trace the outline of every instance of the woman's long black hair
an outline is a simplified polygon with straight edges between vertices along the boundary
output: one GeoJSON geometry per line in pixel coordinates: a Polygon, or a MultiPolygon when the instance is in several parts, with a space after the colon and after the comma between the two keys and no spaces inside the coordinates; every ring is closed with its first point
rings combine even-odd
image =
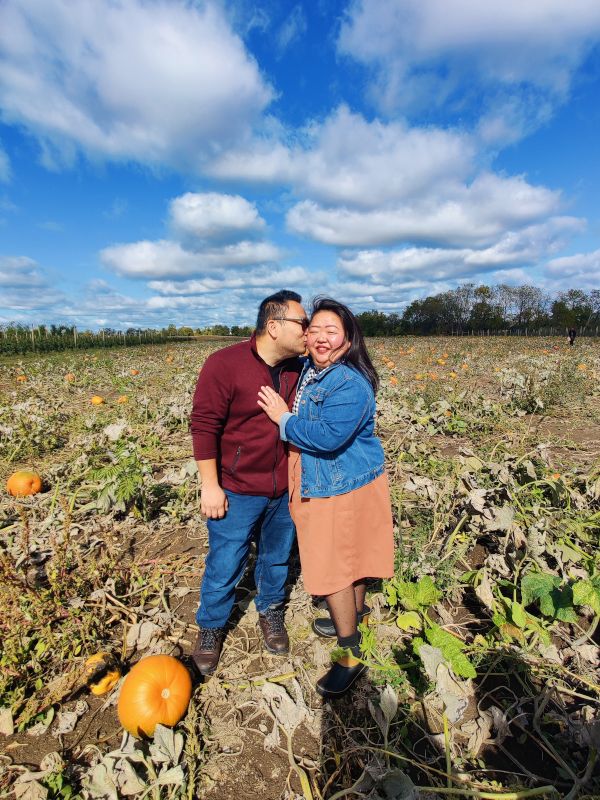
{"type": "Polygon", "coordinates": [[[350,347],[343,359],[356,368],[369,382],[376,394],[379,387],[379,376],[369,356],[360,327],[356,318],[346,305],[327,297],[319,296],[313,299],[311,320],[318,311],[330,311],[338,315],[342,322],[346,340],[350,342],[350,347]]]}

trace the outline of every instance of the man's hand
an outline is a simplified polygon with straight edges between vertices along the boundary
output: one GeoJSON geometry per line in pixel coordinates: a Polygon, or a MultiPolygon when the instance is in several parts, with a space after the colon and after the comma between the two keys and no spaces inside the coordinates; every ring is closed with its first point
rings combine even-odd
{"type": "Polygon", "coordinates": [[[228,500],[225,493],[219,484],[214,484],[201,487],[201,513],[211,519],[220,519],[224,517],[228,509],[228,500]]]}

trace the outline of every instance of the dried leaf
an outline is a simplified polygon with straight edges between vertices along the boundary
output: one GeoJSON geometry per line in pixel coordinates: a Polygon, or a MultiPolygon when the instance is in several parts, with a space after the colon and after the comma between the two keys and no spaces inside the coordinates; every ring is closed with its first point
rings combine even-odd
{"type": "Polygon", "coordinates": [[[482,577],[481,581],[474,589],[475,593],[478,598],[488,609],[493,611],[494,607],[494,597],[491,583],[488,572],[484,567],[481,573],[482,577]]]}
{"type": "Polygon", "coordinates": [[[479,512],[483,512],[486,506],[486,500],[487,490],[478,488],[473,490],[469,494],[468,499],[470,503],[474,510],[479,512]]]}
{"type": "Polygon", "coordinates": [[[388,724],[394,719],[398,709],[398,699],[396,691],[389,685],[386,685],[380,693],[380,707],[388,724]]]}
{"type": "Polygon", "coordinates": [[[184,774],[181,765],[177,765],[163,772],[158,775],[158,785],[179,785],[183,783],[184,779],[184,774]]]}
{"type": "Polygon", "coordinates": [[[513,508],[509,505],[505,505],[500,507],[493,506],[490,510],[491,514],[491,518],[485,519],[484,524],[485,529],[489,531],[494,531],[509,532],[513,523],[515,513],[513,508]]]}
{"type": "Polygon", "coordinates": [[[163,632],[161,628],[153,622],[146,619],[131,626],[128,631],[126,643],[128,648],[133,648],[137,651],[145,650],[156,643],[161,637],[163,632]]]}
{"type": "Polygon", "coordinates": [[[12,787],[16,800],[47,800],[48,796],[48,790],[37,781],[33,780],[22,783],[18,781],[12,787]]]}
{"type": "Polygon", "coordinates": [[[266,682],[262,687],[263,702],[265,703],[278,722],[287,732],[291,733],[308,715],[307,707],[294,701],[283,686],[270,682],[266,682]]]}
{"type": "Polygon", "coordinates": [[[89,795],[89,797],[95,800],[119,800],[113,767],[111,762],[108,764],[103,761],[95,766],[89,775],[84,777],[83,784],[89,795]]]}
{"type": "Polygon", "coordinates": [[[75,729],[79,717],[75,711],[59,711],[56,723],[52,730],[52,735],[56,737],[70,733],[75,729]]]}
{"type": "Polygon", "coordinates": [[[184,737],[180,732],[176,732],[171,728],[158,724],[155,729],[153,741],[149,748],[151,760],[156,763],[178,764],[184,744],[184,737]]]}
{"type": "Polygon", "coordinates": [[[10,708],[4,707],[0,709],[0,734],[7,736],[13,735],[14,731],[14,724],[12,712],[10,708]]]}
{"type": "Polygon", "coordinates": [[[135,770],[131,762],[125,758],[121,758],[115,766],[116,779],[120,795],[128,796],[137,794],[143,791],[147,785],[145,781],[141,778],[135,770]]]}

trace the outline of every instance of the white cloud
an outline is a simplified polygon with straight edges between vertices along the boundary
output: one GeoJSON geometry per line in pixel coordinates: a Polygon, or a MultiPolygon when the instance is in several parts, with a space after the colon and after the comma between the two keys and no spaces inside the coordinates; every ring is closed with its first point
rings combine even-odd
{"type": "Polygon", "coordinates": [[[275,35],[275,43],[278,56],[281,57],[286,49],[293,43],[299,40],[307,30],[307,23],[304,11],[300,4],[296,4],[288,16],[275,35]]]}
{"type": "Polygon", "coordinates": [[[478,0],[398,0],[355,0],[340,31],[338,50],[375,69],[376,80],[372,88],[374,98],[383,109],[421,109],[468,97],[465,86],[471,86],[472,98],[482,102],[477,92],[506,87],[519,91],[534,90],[549,98],[560,99],[568,90],[573,72],[590,51],[600,32],[600,7],[596,0],[546,0],[542,2],[523,2],[519,0],[505,0],[501,3],[485,3],[478,0]]]}
{"type": "Polygon", "coordinates": [[[57,308],[64,300],[64,294],[56,290],[43,269],[31,258],[24,256],[0,256],[0,320],[11,321],[27,321],[29,312],[34,312],[34,323],[35,315],[50,308],[57,308]]]}
{"type": "Polygon", "coordinates": [[[568,217],[556,217],[542,224],[531,226],[520,231],[507,233],[491,246],[479,249],[471,248],[459,248],[409,247],[397,250],[364,250],[342,253],[338,261],[338,274],[359,280],[356,286],[369,286],[380,284],[392,288],[398,280],[417,283],[465,279],[505,267],[503,275],[508,275],[509,268],[534,266],[563,245],[565,237],[581,230],[581,221],[568,217]]]}
{"type": "Polygon", "coordinates": [[[240,267],[278,260],[283,255],[277,247],[267,242],[241,241],[218,248],[209,248],[199,251],[185,249],[180,243],[168,240],[142,241],[126,244],[113,245],[102,250],[100,256],[105,266],[120,275],[135,278],[185,277],[196,275],[220,275],[222,271],[230,267],[240,267]]]}
{"type": "Polygon", "coordinates": [[[546,266],[546,271],[551,275],[557,275],[568,276],[593,273],[597,276],[600,272],[600,249],[595,251],[587,253],[582,253],[560,257],[548,262],[546,266]]]}
{"type": "Polygon", "coordinates": [[[46,280],[39,270],[38,266],[34,260],[25,256],[0,256],[0,286],[10,288],[38,288],[46,285],[46,280]]]}
{"type": "Polygon", "coordinates": [[[227,151],[207,168],[214,177],[269,183],[292,183],[296,192],[329,203],[342,203],[364,208],[375,208],[384,203],[410,198],[428,191],[434,186],[441,192],[448,182],[466,178],[474,172],[475,151],[472,140],[465,133],[432,128],[411,128],[402,122],[383,123],[378,120],[369,122],[359,114],[353,113],[345,106],[340,106],[323,123],[309,126],[298,144],[288,145],[279,140],[286,135],[279,129],[272,138],[252,141],[246,149],[227,151]]]}
{"type": "Polygon", "coordinates": [[[239,195],[233,195],[213,193],[187,193],[171,201],[170,212],[172,225],[178,233],[204,239],[225,238],[263,229],[266,225],[254,205],[239,195]]]}
{"type": "Polygon", "coordinates": [[[207,278],[194,280],[172,281],[149,281],[149,288],[164,295],[175,296],[184,296],[202,294],[208,294],[233,289],[256,288],[263,288],[267,289],[272,286],[289,286],[293,288],[300,286],[308,286],[325,282],[325,275],[312,272],[303,267],[298,266],[274,270],[262,267],[251,271],[238,274],[230,274],[217,278],[207,278]]]}
{"type": "Polygon", "coordinates": [[[78,149],[95,156],[180,166],[198,162],[243,132],[257,118],[273,97],[257,66],[214,2],[192,4],[179,0],[119,0],[109,3],[99,0],[5,0],[0,5],[0,106],[5,120],[24,126],[39,139],[48,160],[73,158],[78,149]]]}
{"type": "Polygon", "coordinates": [[[408,242],[434,243],[447,246],[482,245],[490,243],[513,227],[519,227],[540,219],[558,209],[560,195],[543,187],[531,186],[523,177],[503,178],[487,172],[478,177],[468,186],[462,184],[449,187],[438,195],[424,196],[418,201],[410,204],[390,206],[364,212],[343,207],[325,208],[311,201],[302,201],[292,208],[287,215],[287,223],[290,230],[324,243],[342,246],[359,246],[408,242]]]}
{"type": "Polygon", "coordinates": [[[600,271],[600,249],[591,252],[575,254],[556,258],[548,261],[544,268],[544,272],[547,278],[548,287],[555,290],[564,289],[569,289],[574,287],[586,289],[598,288],[600,271]]]}

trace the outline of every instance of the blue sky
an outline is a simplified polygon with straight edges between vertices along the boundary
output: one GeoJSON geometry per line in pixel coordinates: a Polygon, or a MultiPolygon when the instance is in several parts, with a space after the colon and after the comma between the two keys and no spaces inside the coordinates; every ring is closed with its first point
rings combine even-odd
{"type": "Polygon", "coordinates": [[[600,288],[600,5],[597,0],[431,0],[191,1],[157,0],[1,0],[0,5],[0,323],[70,322],[89,328],[252,323],[261,298],[282,287],[297,289],[306,300],[323,291],[348,303],[356,311],[373,308],[400,313],[411,300],[470,281],[478,283],[533,283],[549,291],[600,288]]]}

